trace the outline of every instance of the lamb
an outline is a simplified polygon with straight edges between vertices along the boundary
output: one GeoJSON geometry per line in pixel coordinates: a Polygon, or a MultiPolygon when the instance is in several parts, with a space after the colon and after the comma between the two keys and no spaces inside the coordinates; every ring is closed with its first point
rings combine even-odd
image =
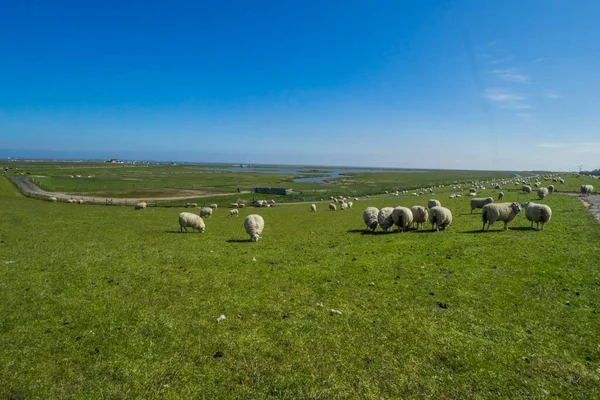
{"type": "Polygon", "coordinates": [[[545,229],[544,228],[544,224],[550,221],[552,215],[552,211],[550,207],[543,204],[539,204],[531,202],[526,202],[523,206],[527,220],[531,221],[531,229],[533,229],[533,225],[534,221],[537,224],[535,228],[539,230],[539,225],[541,222],[541,230],[545,229]]]}
{"type": "Polygon", "coordinates": [[[238,209],[233,209],[229,210],[229,217],[234,216],[238,216],[239,214],[239,213],[238,209]]]}
{"type": "Polygon", "coordinates": [[[311,204],[311,205],[310,207],[312,212],[316,212],[316,206],[315,204],[311,204]]]}
{"type": "Polygon", "coordinates": [[[218,207],[218,205],[216,204],[210,204],[209,207],[213,209],[217,209],[218,207]]]}
{"type": "Polygon", "coordinates": [[[412,223],[413,219],[413,215],[411,209],[402,206],[398,206],[393,209],[392,216],[394,223],[398,228],[398,232],[403,232],[409,228],[412,223]]]}
{"type": "Polygon", "coordinates": [[[187,227],[191,227],[193,232],[197,229],[199,233],[203,233],[205,229],[205,224],[200,216],[192,213],[187,212],[183,212],[179,214],[180,233],[184,230],[187,234],[187,227]]]}
{"type": "Polygon", "coordinates": [[[203,217],[211,217],[213,212],[213,209],[209,207],[202,207],[200,210],[200,216],[203,217]]]}
{"type": "Polygon", "coordinates": [[[378,211],[378,218],[377,216],[379,226],[382,228],[383,232],[387,232],[388,228],[390,228],[394,223],[392,215],[394,209],[391,207],[385,207],[378,211]]]}
{"type": "Polygon", "coordinates": [[[374,232],[378,225],[378,218],[379,210],[375,207],[368,207],[364,210],[363,215],[363,219],[367,227],[367,230],[370,229],[374,232]]]}
{"type": "Polygon", "coordinates": [[[416,205],[411,207],[411,209],[413,216],[413,224],[415,224],[417,228],[418,229],[422,230],[423,228],[423,223],[425,223],[428,219],[429,214],[428,213],[427,208],[426,208],[422,206],[416,205]]]}
{"type": "Polygon", "coordinates": [[[487,204],[493,203],[494,202],[493,198],[489,197],[487,198],[475,198],[471,199],[470,203],[471,207],[471,213],[472,215],[474,209],[483,207],[487,204]]]}
{"type": "Polygon", "coordinates": [[[540,187],[537,191],[537,194],[540,199],[544,199],[548,194],[548,189],[544,187],[540,187]]]}
{"type": "Polygon", "coordinates": [[[134,208],[136,210],[143,210],[147,208],[147,203],[145,202],[140,202],[136,204],[134,208]]]}
{"type": "Polygon", "coordinates": [[[260,215],[256,214],[251,214],[246,217],[244,221],[244,225],[246,233],[250,235],[250,241],[256,242],[262,238],[260,235],[262,234],[264,227],[264,220],[260,215]]]}
{"type": "Polygon", "coordinates": [[[523,185],[522,187],[522,191],[526,193],[531,193],[532,189],[531,187],[527,185],[523,185]]]}
{"type": "Polygon", "coordinates": [[[504,221],[504,230],[508,230],[507,226],[508,222],[512,221],[515,217],[521,210],[519,203],[514,202],[512,203],[506,203],[486,204],[482,209],[482,220],[483,224],[482,231],[489,231],[489,226],[497,221],[504,221]],[[488,223],[487,230],[485,227],[488,223]]]}
{"type": "Polygon", "coordinates": [[[452,222],[452,214],[450,210],[444,207],[440,206],[434,206],[429,211],[429,221],[432,225],[432,230],[440,231],[440,226],[444,231],[452,222]]]}
{"type": "Polygon", "coordinates": [[[580,186],[580,190],[582,194],[588,194],[592,193],[594,189],[592,185],[586,184],[587,185],[582,185],[580,186]]]}
{"type": "Polygon", "coordinates": [[[332,211],[336,211],[337,208],[335,204],[331,203],[329,205],[329,210],[332,211]]]}
{"type": "Polygon", "coordinates": [[[498,200],[502,200],[504,196],[504,193],[503,192],[499,192],[498,196],[498,200]]]}
{"type": "Polygon", "coordinates": [[[437,206],[441,206],[441,204],[438,200],[434,199],[430,199],[429,201],[428,199],[428,204],[427,206],[430,210],[433,207],[437,206]]]}

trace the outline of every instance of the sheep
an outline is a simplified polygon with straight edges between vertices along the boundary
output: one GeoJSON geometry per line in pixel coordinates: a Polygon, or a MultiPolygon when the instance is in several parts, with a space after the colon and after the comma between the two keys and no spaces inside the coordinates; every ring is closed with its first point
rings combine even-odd
{"type": "Polygon", "coordinates": [[[48,201],[51,202],[56,202],[59,200],[56,197],[52,196],[48,198],[48,201]]]}
{"type": "Polygon", "coordinates": [[[467,196],[473,197],[477,195],[477,193],[475,192],[471,192],[467,194],[469,195],[467,196]]]}
{"type": "Polygon", "coordinates": [[[379,210],[375,207],[368,207],[364,210],[363,215],[363,219],[367,227],[367,230],[370,229],[374,232],[378,225],[378,218],[379,210]]]}
{"type": "Polygon", "coordinates": [[[438,200],[434,199],[429,199],[431,200],[428,200],[427,206],[430,210],[433,207],[437,206],[441,206],[441,204],[438,200]]]}
{"type": "Polygon", "coordinates": [[[533,223],[536,222],[536,229],[540,230],[539,229],[539,225],[541,222],[541,230],[545,229],[544,228],[544,224],[550,221],[552,215],[552,211],[550,207],[544,204],[539,204],[531,202],[526,202],[523,206],[527,220],[531,221],[531,225],[530,229],[533,229],[533,223]]]}
{"type": "Polygon", "coordinates": [[[348,209],[347,204],[348,203],[343,202],[340,205],[340,210],[345,210],[347,207],[348,209]]]}
{"type": "Polygon", "coordinates": [[[230,208],[238,208],[238,203],[231,203],[230,206],[230,208]]]}
{"type": "Polygon", "coordinates": [[[432,225],[432,230],[440,231],[440,226],[444,231],[452,222],[452,214],[450,210],[444,207],[440,206],[434,206],[429,211],[429,221],[432,225]]]}
{"type": "Polygon", "coordinates": [[[189,203],[189,202],[185,204],[185,208],[198,208],[197,203],[189,203]]]}
{"type": "Polygon", "coordinates": [[[336,205],[334,203],[330,203],[329,206],[329,210],[332,211],[336,211],[337,209],[336,205]]]}
{"type": "Polygon", "coordinates": [[[537,194],[540,199],[544,199],[548,194],[548,189],[544,187],[540,187],[537,191],[537,194]]]}
{"type": "Polygon", "coordinates": [[[523,185],[522,187],[522,191],[529,194],[530,192],[531,194],[532,189],[531,187],[527,185],[523,185]]]}
{"type": "Polygon", "coordinates": [[[475,198],[471,199],[470,203],[471,209],[471,213],[472,215],[474,209],[479,208],[481,208],[487,204],[493,203],[494,199],[490,197],[486,198],[475,198]]]}
{"type": "Polygon", "coordinates": [[[193,233],[196,229],[200,233],[204,233],[205,229],[205,224],[200,216],[189,212],[183,212],[179,214],[180,233],[181,231],[182,233],[184,229],[187,234],[187,227],[191,227],[193,233]]]}
{"type": "Polygon", "coordinates": [[[236,216],[240,215],[239,214],[239,213],[238,209],[233,209],[229,210],[229,217],[236,216]]]}
{"type": "Polygon", "coordinates": [[[250,235],[250,241],[255,242],[262,238],[261,235],[264,228],[264,220],[260,215],[256,214],[250,214],[245,218],[244,222],[244,226],[246,233],[250,235]]]}
{"type": "Polygon", "coordinates": [[[209,207],[213,209],[217,209],[218,207],[218,205],[216,204],[210,204],[209,207]]]}
{"type": "Polygon", "coordinates": [[[495,187],[495,189],[501,189],[501,186],[498,184],[496,184],[495,187]]]}
{"type": "Polygon", "coordinates": [[[200,216],[203,217],[211,217],[213,212],[213,209],[209,207],[202,207],[200,210],[200,216]]]}
{"type": "Polygon", "coordinates": [[[349,209],[351,209],[353,205],[353,202],[349,201],[351,202],[347,202],[347,205],[349,209]]]}
{"type": "Polygon", "coordinates": [[[66,202],[69,203],[74,203],[75,201],[76,200],[69,198],[71,199],[67,199],[66,202]]]}
{"type": "Polygon", "coordinates": [[[592,193],[594,189],[592,185],[586,184],[587,185],[582,185],[580,186],[580,190],[582,194],[588,194],[592,193]]]}
{"type": "Polygon", "coordinates": [[[457,195],[453,193],[449,195],[449,198],[455,198],[456,196],[457,195]]]}
{"type": "Polygon", "coordinates": [[[550,194],[554,193],[555,189],[554,185],[549,185],[548,188],[548,190],[550,194]]]}
{"type": "Polygon", "coordinates": [[[412,223],[413,219],[413,215],[411,210],[412,209],[400,206],[398,206],[393,209],[392,216],[394,223],[398,228],[398,232],[403,232],[409,228],[412,223]]]}
{"type": "Polygon", "coordinates": [[[385,207],[378,211],[378,223],[381,228],[382,228],[383,232],[387,232],[388,228],[390,228],[394,223],[392,215],[394,209],[391,207],[385,207]]]}
{"type": "Polygon", "coordinates": [[[487,204],[483,206],[482,211],[482,220],[483,224],[482,231],[489,231],[490,225],[498,221],[504,221],[504,230],[508,230],[507,224],[514,219],[517,214],[521,211],[521,207],[518,203],[514,202],[512,203],[505,203],[487,204]],[[488,224],[486,229],[486,223],[488,224]]]}
{"type": "Polygon", "coordinates": [[[311,204],[311,205],[310,207],[312,212],[316,212],[316,204],[311,204]]]}
{"type": "Polygon", "coordinates": [[[145,210],[147,207],[147,203],[145,202],[140,202],[136,204],[134,208],[136,210],[145,210]]]}
{"type": "Polygon", "coordinates": [[[423,207],[424,206],[415,205],[410,208],[412,212],[413,216],[413,224],[415,224],[417,229],[423,230],[423,223],[424,223],[428,220],[428,216],[429,216],[427,208],[423,207]]]}
{"type": "Polygon", "coordinates": [[[245,207],[245,203],[240,203],[242,202],[238,203],[236,204],[238,204],[238,208],[243,208],[245,207]]]}
{"type": "Polygon", "coordinates": [[[499,192],[498,196],[498,200],[502,200],[504,196],[504,193],[503,192],[499,192]]]}

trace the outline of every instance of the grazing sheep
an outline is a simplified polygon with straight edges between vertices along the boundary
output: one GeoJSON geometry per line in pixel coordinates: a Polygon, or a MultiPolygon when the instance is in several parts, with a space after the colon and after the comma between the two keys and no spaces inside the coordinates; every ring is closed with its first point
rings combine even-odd
{"type": "Polygon", "coordinates": [[[502,200],[504,196],[504,193],[503,192],[499,192],[498,196],[498,200],[502,200]]]}
{"type": "Polygon", "coordinates": [[[470,203],[471,207],[471,213],[472,215],[474,209],[481,208],[485,206],[487,204],[493,203],[494,202],[493,198],[489,197],[487,198],[475,198],[471,199],[470,203]]]}
{"type": "Polygon", "coordinates": [[[394,223],[398,228],[398,232],[403,232],[409,228],[412,223],[413,219],[413,215],[411,209],[406,207],[398,206],[393,209],[392,216],[394,223]]]}
{"type": "Polygon", "coordinates": [[[209,207],[202,207],[200,210],[200,216],[203,217],[211,217],[213,212],[213,209],[209,207]]]}
{"type": "Polygon", "coordinates": [[[230,208],[238,208],[238,203],[231,203],[230,206],[230,208]]]}
{"type": "Polygon", "coordinates": [[[329,210],[332,211],[336,211],[337,209],[336,205],[332,203],[330,203],[329,206],[329,210]]]}
{"type": "Polygon", "coordinates": [[[209,207],[213,209],[217,209],[218,207],[218,205],[216,204],[210,204],[209,207]]]}
{"type": "Polygon", "coordinates": [[[427,206],[430,210],[433,207],[437,206],[441,206],[441,202],[435,199],[430,199],[429,201],[428,199],[428,204],[427,206]]]}
{"type": "Polygon", "coordinates": [[[592,185],[586,184],[587,185],[582,185],[580,186],[580,190],[582,194],[588,194],[592,193],[594,189],[592,185]]]}
{"type": "Polygon", "coordinates": [[[264,220],[260,215],[256,214],[250,214],[245,218],[244,222],[244,226],[246,233],[250,235],[250,241],[255,242],[262,238],[261,235],[264,228],[264,220]]]}
{"type": "Polygon", "coordinates": [[[501,186],[498,184],[496,184],[495,187],[495,189],[501,189],[501,186]]]}
{"type": "Polygon", "coordinates": [[[311,205],[310,207],[312,212],[316,212],[316,206],[315,204],[311,204],[311,205]]]}
{"type": "Polygon", "coordinates": [[[245,207],[245,203],[238,203],[238,208],[244,208],[245,207]]]}
{"type": "Polygon", "coordinates": [[[203,233],[205,229],[205,224],[200,216],[192,213],[187,212],[183,212],[179,214],[180,233],[184,230],[187,234],[187,227],[191,227],[193,232],[197,229],[199,233],[203,233]]]}
{"type": "Polygon", "coordinates": [[[473,197],[477,195],[477,193],[475,192],[472,192],[468,193],[468,195],[469,196],[473,197]]]}
{"type": "Polygon", "coordinates": [[[455,198],[456,196],[457,195],[453,193],[449,195],[449,198],[455,198]]]}
{"type": "Polygon", "coordinates": [[[136,210],[143,210],[147,208],[147,203],[145,202],[140,202],[136,204],[134,208],[136,210]]]}
{"type": "Polygon", "coordinates": [[[489,231],[490,225],[498,221],[504,221],[504,230],[507,230],[507,224],[514,219],[517,214],[521,211],[521,207],[519,203],[513,202],[515,203],[506,203],[486,204],[482,209],[482,220],[483,224],[482,231],[489,231]],[[488,223],[487,230],[485,227],[488,223]]]}
{"type": "Polygon", "coordinates": [[[52,196],[48,198],[48,201],[53,202],[57,202],[58,200],[56,197],[52,196]]]}
{"type": "Polygon", "coordinates": [[[347,202],[347,205],[349,209],[351,209],[353,205],[353,202],[347,202]]]}
{"type": "Polygon", "coordinates": [[[363,219],[367,227],[367,230],[370,229],[374,232],[378,225],[378,218],[379,210],[375,207],[368,207],[364,210],[363,215],[363,219]]]}
{"type": "Polygon", "coordinates": [[[533,229],[533,223],[536,222],[536,229],[540,230],[539,229],[539,225],[541,222],[541,230],[545,229],[544,228],[544,224],[550,221],[552,215],[552,211],[550,207],[544,204],[539,204],[531,202],[526,202],[523,206],[527,220],[531,221],[531,229],[533,229]]]}
{"type": "Polygon", "coordinates": [[[423,230],[423,223],[425,223],[428,219],[429,214],[427,208],[426,208],[422,206],[416,205],[411,207],[411,209],[413,216],[413,224],[415,224],[417,229],[423,230]]]}
{"type": "Polygon", "coordinates": [[[348,209],[347,204],[348,203],[343,202],[340,205],[340,210],[345,210],[347,207],[348,209]]]}
{"type": "Polygon", "coordinates": [[[548,188],[548,190],[550,194],[554,193],[555,189],[554,185],[549,185],[548,188]]]}
{"type": "Polygon", "coordinates": [[[429,221],[432,225],[432,230],[440,231],[440,227],[444,231],[452,222],[452,214],[450,210],[444,207],[440,206],[434,206],[429,211],[429,221]]]}
{"type": "Polygon", "coordinates": [[[388,228],[390,228],[394,223],[392,215],[394,208],[390,207],[385,207],[378,211],[378,223],[381,228],[382,228],[383,232],[387,232],[388,228]]]}
{"type": "Polygon", "coordinates": [[[544,187],[540,187],[537,191],[537,194],[540,199],[544,199],[548,194],[549,193],[548,189],[544,187]]]}
{"type": "Polygon", "coordinates": [[[530,193],[532,192],[532,188],[531,187],[527,185],[523,185],[522,187],[522,191],[529,194],[530,193]]]}
{"type": "Polygon", "coordinates": [[[66,202],[69,203],[73,203],[76,201],[73,199],[67,199],[66,202]]]}
{"type": "Polygon", "coordinates": [[[195,208],[199,207],[197,205],[197,203],[188,203],[190,202],[186,203],[185,208],[195,208]]]}
{"type": "Polygon", "coordinates": [[[229,210],[229,217],[234,216],[238,216],[239,214],[239,213],[238,209],[233,209],[229,210]]]}

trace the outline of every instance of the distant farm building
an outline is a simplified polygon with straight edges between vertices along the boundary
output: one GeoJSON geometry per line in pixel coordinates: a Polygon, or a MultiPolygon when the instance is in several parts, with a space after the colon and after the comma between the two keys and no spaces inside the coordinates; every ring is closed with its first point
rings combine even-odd
{"type": "Polygon", "coordinates": [[[284,195],[288,195],[292,194],[293,190],[291,189],[280,188],[260,187],[256,187],[255,189],[255,193],[270,194],[284,195]]]}

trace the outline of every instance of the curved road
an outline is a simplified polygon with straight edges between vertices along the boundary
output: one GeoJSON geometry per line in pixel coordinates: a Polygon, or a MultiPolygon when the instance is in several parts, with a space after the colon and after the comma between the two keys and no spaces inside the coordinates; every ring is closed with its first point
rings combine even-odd
{"type": "MultiPolygon", "coordinates": [[[[19,189],[22,192],[48,197],[53,196],[59,200],[76,199],[82,199],[84,202],[91,203],[105,204],[107,197],[98,197],[74,195],[61,192],[49,192],[41,189],[33,183],[29,181],[27,177],[7,176],[19,189]]],[[[185,200],[220,196],[235,195],[240,193],[217,193],[219,194],[210,194],[187,196],[165,197],[141,198],[112,198],[112,205],[131,205],[141,201],[145,201],[149,203],[157,201],[185,200]]],[[[241,193],[251,193],[247,191],[243,191],[241,193]]]]}

